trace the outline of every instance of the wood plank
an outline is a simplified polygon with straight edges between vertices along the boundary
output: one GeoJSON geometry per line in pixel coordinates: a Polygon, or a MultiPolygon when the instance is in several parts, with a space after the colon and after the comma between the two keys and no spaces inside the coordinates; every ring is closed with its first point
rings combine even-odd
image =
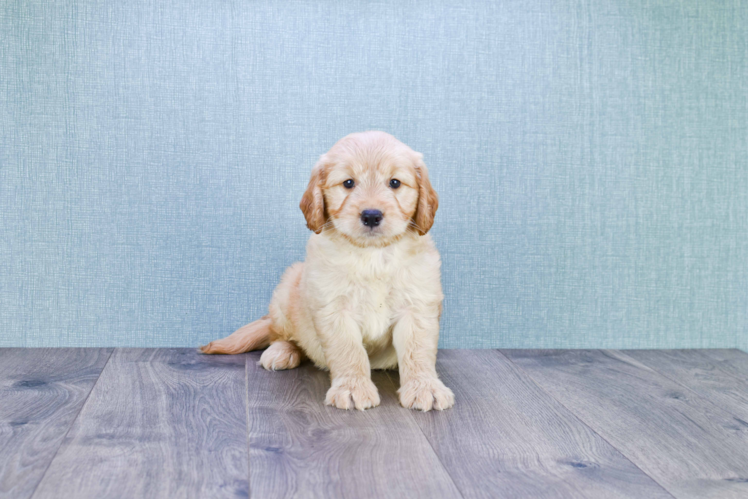
{"type": "Polygon", "coordinates": [[[671,498],[669,494],[561,405],[542,390],[497,351],[444,350],[439,352],[437,369],[445,384],[455,392],[456,403],[453,409],[442,412],[413,413],[441,460],[465,497],[500,498],[599,498],[624,497],[671,498]]]}
{"type": "Polygon", "coordinates": [[[381,406],[365,411],[344,411],[324,405],[324,397],[330,385],[329,374],[318,370],[308,363],[289,371],[269,372],[257,365],[260,353],[253,353],[248,359],[248,390],[251,496],[259,498],[304,497],[308,498],[415,497],[461,497],[412,417],[412,411],[399,407],[393,383],[384,372],[374,372],[372,378],[380,392],[381,406]]]}
{"type": "Polygon", "coordinates": [[[743,381],[748,383],[748,353],[737,349],[708,349],[700,351],[706,355],[719,362],[720,366],[722,370],[743,381]]]}
{"type": "Polygon", "coordinates": [[[104,367],[111,353],[112,349],[86,349],[76,348],[54,349],[36,349],[4,348],[0,351],[0,498],[29,498],[46,470],[104,367]]]}
{"type": "Polygon", "coordinates": [[[245,389],[245,356],[210,356],[199,354],[193,349],[116,349],[89,398],[36,491],[33,497],[98,498],[141,497],[145,498],[248,497],[245,389]]]}
{"type": "Polygon", "coordinates": [[[712,357],[702,350],[638,350],[634,351],[625,351],[625,354],[674,381],[690,389],[714,403],[733,416],[736,428],[745,427],[748,433],[748,379],[742,379],[735,376],[728,370],[723,370],[724,364],[712,357]]]}
{"type": "Polygon", "coordinates": [[[732,416],[704,398],[667,378],[627,355],[617,351],[502,351],[530,375],[535,381],[641,468],[645,472],[677,497],[748,497],[748,433],[745,427],[737,426],[732,416]]]}

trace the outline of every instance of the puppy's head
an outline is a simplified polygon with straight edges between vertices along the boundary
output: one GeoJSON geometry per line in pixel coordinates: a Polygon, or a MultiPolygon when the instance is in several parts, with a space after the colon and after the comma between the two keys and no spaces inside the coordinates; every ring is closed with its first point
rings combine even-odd
{"type": "Polygon", "coordinates": [[[438,205],[438,196],[429,182],[428,173],[421,154],[415,152],[392,136],[383,132],[370,131],[349,135],[337,142],[315,165],[308,187],[301,200],[300,207],[305,216],[308,228],[317,233],[327,229],[337,231],[359,245],[386,245],[408,231],[416,231],[422,235],[427,233],[432,225],[438,205]]]}

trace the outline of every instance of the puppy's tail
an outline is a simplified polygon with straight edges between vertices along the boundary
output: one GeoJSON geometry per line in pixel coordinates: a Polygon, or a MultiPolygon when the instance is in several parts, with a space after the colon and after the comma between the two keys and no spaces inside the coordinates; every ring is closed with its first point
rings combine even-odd
{"type": "Polygon", "coordinates": [[[229,336],[225,338],[211,342],[204,346],[200,347],[200,351],[206,354],[237,354],[266,348],[270,344],[271,330],[271,320],[269,316],[265,316],[260,319],[242,327],[237,330],[229,336]]]}

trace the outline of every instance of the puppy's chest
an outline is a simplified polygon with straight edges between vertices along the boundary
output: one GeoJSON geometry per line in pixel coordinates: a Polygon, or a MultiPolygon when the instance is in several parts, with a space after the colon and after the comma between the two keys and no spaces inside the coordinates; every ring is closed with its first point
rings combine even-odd
{"type": "Polygon", "coordinates": [[[392,313],[394,306],[391,301],[391,297],[388,287],[383,284],[373,284],[369,286],[356,287],[354,292],[350,298],[350,306],[356,320],[360,327],[364,340],[373,341],[387,335],[389,329],[392,322],[392,313]]]}
{"type": "Polygon", "coordinates": [[[349,306],[360,327],[365,341],[375,341],[389,334],[394,316],[400,306],[401,294],[397,293],[402,273],[402,269],[397,266],[377,265],[350,269],[347,278],[346,295],[349,306]]]}

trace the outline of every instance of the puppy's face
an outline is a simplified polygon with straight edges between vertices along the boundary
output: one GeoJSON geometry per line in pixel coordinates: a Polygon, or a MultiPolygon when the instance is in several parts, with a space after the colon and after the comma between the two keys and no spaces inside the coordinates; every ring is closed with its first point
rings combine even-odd
{"type": "Polygon", "coordinates": [[[358,245],[385,245],[412,229],[424,235],[431,227],[438,204],[438,198],[429,181],[426,167],[422,161],[422,156],[388,134],[381,132],[364,132],[347,136],[334,145],[330,151],[322,156],[313,170],[311,179],[300,205],[310,229],[318,233],[324,230],[333,230],[339,232],[358,245]]]}

